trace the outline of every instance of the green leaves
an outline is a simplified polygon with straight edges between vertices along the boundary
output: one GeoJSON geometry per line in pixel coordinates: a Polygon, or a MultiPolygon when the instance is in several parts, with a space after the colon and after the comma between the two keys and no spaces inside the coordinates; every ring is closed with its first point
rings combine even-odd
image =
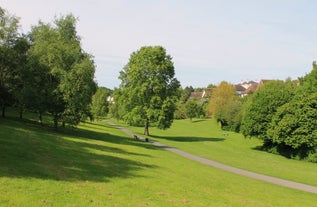
{"type": "Polygon", "coordinates": [[[317,93],[310,94],[298,94],[293,100],[279,108],[276,114],[275,114],[268,130],[268,136],[272,139],[273,143],[281,144],[282,143],[295,149],[304,146],[308,147],[312,147],[317,146],[317,93]]]}
{"type": "Polygon", "coordinates": [[[129,62],[120,73],[119,79],[121,80],[120,91],[114,93],[116,94],[115,99],[118,106],[114,106],[112,113],[120,117],[116,117],[124,120],[130,124],[135,124],[139,125],[142,121],[147,126],[149,121],[158,122],[158,127],[164,129],[170,127],[173,119],[173,115],[175,108],[175,101],[178,97],[178,89],[180,85],[178,80],[173,76],[175,75],[174,68],[171,56],[167,55],[165,49],[160,46],[143,47],[139,50],[131,54],[129,62]],[[121,113],[123,109],[126,113],[121,113]]]}
{"type": "Polygon", "coordinates": [[[80,39],[77,35],[76,28],[76,19],[72,14],[56,19],[54,27],[49,24],[39,23],[39,25],[32,28],[31,38],[33,41],[29,56],[30,62],[34,62],[33,67],[42,67],[42,72],[48,77],[48,82],[44,82],[40,87],[45,88],[48,94],[46,109],[55,116],[55,127],[57,127],[57,121],[67,122],[74,125],[78,124],[82,117],[89,112],[89,106],[92,96],[96,90],[96,85],[94,79],[95,66],[91,55],[84,52],[81,48],[80,39]]]}
{"type": "Polygon", "coordinates": [[[98,118],[106,115],[109,111],[109,103],[107,100],[107,98],[110,94],[110,90],[99,86],[95,94],[93,95],[92,100],[91,109],[92,115],[96,118],[98,118]]]}
{"type": "Polygon", "coordinates": [[[248,107],[245,112],[242,123],[241,130],[244,136],[248,137],[254,136],[264,140],[271,139],[267,135],[267,130],[273,116],[279,107],[290,101],[295,93],[293,85],[295,83],[286,83],[282,81],[270,81],[264,85],[259,88],[253,95],[251,104],[248,107]]]}

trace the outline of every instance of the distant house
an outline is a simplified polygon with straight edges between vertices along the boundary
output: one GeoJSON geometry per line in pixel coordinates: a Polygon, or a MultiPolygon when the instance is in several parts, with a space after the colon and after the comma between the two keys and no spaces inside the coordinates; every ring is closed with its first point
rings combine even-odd
{"type": "Polygon", "coordinates": [[[243,92],[242,97],[246,96],[254,92],[258,89],[259,84],[258,83],[254,83],[252,84],[243,92]]]}
{"type": "Polygon", "coordinates": [[[247,96],[247,95],[252,93],[257,90],[257,89],[259,85],[260,84],[254,81],[241,81],[240,83],[235,85],[235,88],[237,93],[239,97],[242,97],[247,96]]]}
{"type": "Polygon", "coordinates": [[[241,81],[240,84],[237,85],[240,85],[246,89],[247,89],[253,84],[257,83],[257,82],[250,80],[252,81],[241,81]]]}
{"type": "Polygon", "coordinates": [[[198,98],[210,98],[211,95],[213,91],[213,88],[206,88],[201,92],[191,92],[189,99],[198,98]]]}
{"type": "Polygon", "coordinates": [[[240,84],[236,84],[235,87],[236,92],[240,98],[241,97],[242,97],[244,93],[244,91],[247,89],[245,88],[240,84]]]}
{"type": "Polygon", "coordinates": [[[191,92],[189,99],[200,98],[202,98],[203,92],[191,92]]]}

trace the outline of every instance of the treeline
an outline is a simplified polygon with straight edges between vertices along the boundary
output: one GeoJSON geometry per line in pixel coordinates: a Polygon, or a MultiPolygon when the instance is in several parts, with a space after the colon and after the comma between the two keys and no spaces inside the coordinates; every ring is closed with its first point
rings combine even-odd
{"type": "Polygon", "coordinates": [[[257,89],[254,93],[242,98],[235,96],[234,86],[223,81],[215,90],[211,97],[209,105],[212,114],[221,125],[223,129],[240,132],[246,137],[256,137],[263,140],[263,149],[273,153],[281,154],[289,158],[304,159],[313,162],[317,162],[317,67],[314,61],[312,71],[302,78],[293,81],[289,79],[285,81],[275,80],[269,81],[257,89]]]}
{"type": "MultiPolygon", "coordinates": [[[[93,57],[84,51],[81,46],[80,37],[77,35],[76,26],[77,19],[72,15],[62,16],[56,19],[51,23],[44,23],[39,21],[38,25],[32,27],[31,31],[26,34],[19,34],[19,18],[9,13],[4,9],[0,7],[0,101],[1,113],[4,118],[6,107],[13,106],[19,109],[21,119],[25,109],[31,110],[39,114],[39,122],[42,123],[42,114],[47,113],[53,116],[54,123],[54,127],[57,128],[60,122],[64,127],[66,123],[73,125],[78,124],[81,119],[88,116],[92,116],[94,111],[97,114],[103,113],[94,108],[92,111],[92,98],[98,87],[94,80],[95,67],[93,57]]],[[[108,91],[104,91],[103,94],[108,94],[108,91]]]]}
{"type": "MultiPolygon", "coordinates": [[[[208,105],[210,94],[208,94],[204,97],[201,96],[197,97],[191,97],[192,92],[201,92],[205,89],[201,88],[194,88],[191,86],[187,87],[179,89],[179,100],[176,105],[176,109],[174,113],[174,118],[177,119],[189,119],[192,121],[193,118],[208,118],[209,116],[208,105]]],[[[210,85],[206,88],[211,88],[216,86],[210,85]]]]}

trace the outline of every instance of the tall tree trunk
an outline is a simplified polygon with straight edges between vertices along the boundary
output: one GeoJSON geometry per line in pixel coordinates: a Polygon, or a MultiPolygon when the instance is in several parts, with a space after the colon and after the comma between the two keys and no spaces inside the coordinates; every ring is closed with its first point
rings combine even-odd
{"type": "Polygon", "coordinates": [[[144,135],[149,136],[149,123],[148,118],[145,122],[144,135]]]}

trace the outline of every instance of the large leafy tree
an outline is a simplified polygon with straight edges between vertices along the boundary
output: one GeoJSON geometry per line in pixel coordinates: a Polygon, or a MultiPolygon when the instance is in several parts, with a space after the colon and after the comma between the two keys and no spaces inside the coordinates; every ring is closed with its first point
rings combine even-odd
{"type": "Polygon", "coordinates": [[[15,58],[16,52],[15,54],[14,48],[16,41],[19,35],[18,33],[19,23],[19,18],[9,13],[4,9],[0,7],[0,106],[2,110],[2,116],[5,116],[5,107],[8,106],[13,99],[12,91],[13,84],[12,80],[14,75],[12,72],[15,66],[14,64],[15,58]]]}
{"type": "MultiPolygon", "coordinates": [[[[81,117],[85,114],[89,112],[89,106],[92,96],[96,89],[96,85],[93,80],[94,76],[95,68],[92,56],[83,51],[80,44],[80,39],[77,35],[76,28],[76,18],[72,15],[68,15],[55,20],[54,26],[40,22],[38,26],[32,28],[31,35],[33,42],[30,52],[30,58],[33,66],[40,68],[47,82],[42,82],[40,88],[45,88],[46,96],[45,102],[46,110],[50,112],[54,117],[54,127],[56,128],[59,121],[66,122],[75,125],[79,122],[81,117]]],[[[37,91],[41,94],[45,91],[37,91]]]]}
{"type": "Polygon", "coordinates": [[[273,117],[268,129],[268,137],[272,140],[273,146],[286,146],[290,149],[293,154],[300,153],[308,153],[308,151],[317,147],[317,129],[316,131],[317,119],[317,67],[314,61],[312,71],[303,78],[299,79],[300,81],[300,86],[296,88],[296,92],[294,97],[290,101],[279,108],[273,117]]]}
{"type": "Polygon", "coordinates": [[[268,130],[268,135],[272,140],[273,144],[283,144],[288,146],[294,149],[303,148],[309,148],[316,147],[317,145],[317,93],[304,93],[298,95],[288,103],[279,108],[273,117],[272,121],[268,130]]]}
{"type": "Polygon", "coordinates": [[[285,82],[277,80],[272,80],[259,88],[252,96],[252,98],[248,100],[252,103],[247,103],[248,107],[245,109],[241,127],[241,131],[245,137],[251,137],[253,136],[262,139],[266,142],[271,143],[271,139],[267,135],[267,130],[271,122],[274,115],[279,107],[290,101],[295,93],[295,89],[296,87],[295,83],[289,80],[285,82]]]}
{"type": "Polygon", "coordinates": [[[166,54],[166,50],[160,46],[149,46],[141,48],[137,51],[131,54],[129,62],[123,69],[120,74],[121,86],[120,98],[116,99],[115,98],[116,104],[121,104],[124,108],[125,113],[121,118],[125,119],[130,124],[137,124],[144,123],[144,134],[148,136],[149,132],[148,128],[150,122],[157,122],[158,128],[164,129],[170,127],[173,120],[173,116],[175,109],[175,104],[178,98],[180,85],[178,80],[174,77],[175,75],[174,67],[171,56],[166,54]]]}
{"type": "Polygon", "coordinates": [[[28,60],[28,51],[30,47],[30,43],[29,39],[26,35],[22,35],[22,36],[16,39],[15,44],[13,48],[15,53],[14,66],[11,70],[13,75],[10,81],[13,83],[11,88],[12,88],[14,98],[15,106],[19,108],[20,118],[22,118],[22,114],[25,109],[30,107],[30,106],[33,101],[32,87],[32,83],[34,80],[34,75],[30,69],[29,71],[28,63],[27,58],[28,60]]]}

